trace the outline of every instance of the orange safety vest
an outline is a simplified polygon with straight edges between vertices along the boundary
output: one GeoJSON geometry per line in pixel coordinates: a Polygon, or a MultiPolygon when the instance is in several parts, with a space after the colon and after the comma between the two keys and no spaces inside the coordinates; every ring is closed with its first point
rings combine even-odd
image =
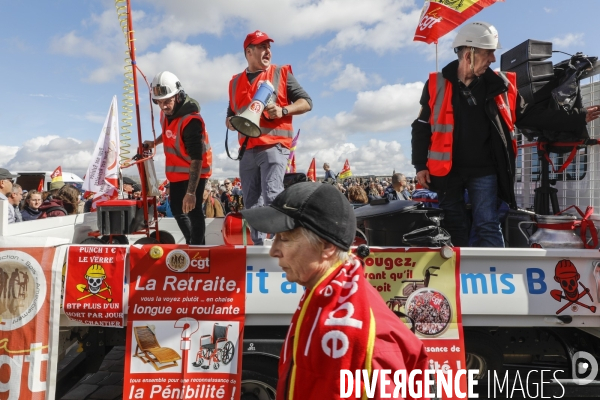
{"type": "Polygon", "coordinates": [[[161,120],[163,144],[166,158],[165,163],[166,177],[171,182],[175,182],[184,181],[189,179],[189,168],[192,161],[186,150],[183,140],[183,131],[186,125],[193,119],[198,119],[201,121],[203,128],[202,136],[203,142],[201,178],[210,178],[212,171],[212,152],[208,135],[206,131],[204,122],[200,114],[196,112],[180,117],[176,118],[169,122],[161,111],[160,122],[161,120]]]}
{"type": "MultiPolygon", "coordinates": [[[[231,80],[229,86],[230,109],[237,115],[241,114],[249,105],[261,82],[266,80],[270,81],[275,89],[276,100],[276,104],[282,107],[290,104],[287,98],[287,74],[292,72],[291,65],[286,65],[282,66],[270,65],[267,69],[258,75],[251,84],[247,77],[246,71],[234,76],[231,80]]],[[[263,112],[260,121],[260,127],[262,134],[259,138],[249,138],[247,146],[248,149],[257,146],[277,144],[281,144],[287,148],[291,148],[293,137],[292,115],[288,115],[278,119],[268,120],[263,112]]],[[[241,146],[247,137],[238,133],[238,139],[241,146]]]]}
{"type": "MultiPolygon", "coordinates": [[[[429,106],[431,110],[430,123],[432,131],[431,144],[429,150],[427,165],[430,174],[434,176],[446,176],[452,168],[452,153],[454,122],[452,99],[452,84],[444,78],[441,73],[434,72],[429,75],[429,106]]],[[[517,97],[516,76],[514,72],[501,72],[497,74],[504,80],[508,90],[498,95],[494,98],[500,114],[508,127],[511,134],[513,151],[516,157],[517,150],[514,135],[514,121],[516,121],[516,103],[517,97]]]]}

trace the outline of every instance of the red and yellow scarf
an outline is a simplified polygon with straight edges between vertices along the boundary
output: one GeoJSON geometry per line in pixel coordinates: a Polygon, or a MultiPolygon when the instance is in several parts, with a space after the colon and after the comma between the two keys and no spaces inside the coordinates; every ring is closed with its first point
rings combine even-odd
{"type": "MultiPolygon", "coordinates": [[[[292,319],[288,333],[281,352],[277,393],[277,400],[332,399],[340,399],[340,369],[352,370],[365,369],[371,374],[371,364],[375,339],[375,320],[369,304],[367,287],[370,283],[364,277],[364,272],[360,261],[351,255],[349,260],[343,264],[339,262],[332,266],[318,282],[313,289],[305,292],[292,319]]],[[[361,383],[362,398],[367,398],[361,383]]]]}

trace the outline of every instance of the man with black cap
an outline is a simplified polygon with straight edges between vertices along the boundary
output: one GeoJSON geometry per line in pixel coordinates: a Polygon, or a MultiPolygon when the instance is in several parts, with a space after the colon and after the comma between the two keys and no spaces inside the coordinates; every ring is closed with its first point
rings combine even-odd
{"type": "Polygon", "coordinates": [[[6,201],[8,205],[8,224],[17,222],[16,217],[15,210],[13,206],[9,201],[8,196],[12,194],[13,188],[13,182],[17,175],[13,175],[6,169],[0,167],[0,200],[6,201]]]}
{"type": "Polygon", "coordinates": [[[123,196],[129,198],[131,198],[131,196],[133,192],[133,187],[136,183],[132,178],[128,177],[123,177],[123,196]]]}
{"type": "MultiPolygon", "coordinates": [[[[370,364],[373,369],[406,370],[408,375],[414,369],[427,370],[427,356],[422,343],[387,306],[378,292],[365,278],[361,261],[349,252],[356,233],[356,220],[353,207],[334,186],[311,182],[302,182],[289,187],[276,197],[271,206],[242,210],[242,214],[249,224],[259,231],[276,234],[270,252],[271,256],[277,258],[287,280],[305,286],[306,290],[294,315],[280,357],[277,399],[297,398],[302,399],[340,399],[340,370],[361,370],[370,364]]],[[[380,388],[376,388],[376,399],[380,394],[380,388]]]]}
{"type": "MultiPolygon", "coordinates": [[[[284,189],[283,181],[293,137],[292,116],[306,113],[312,109],[312,101],[310,97],[298,83],[294,76],[290,65],[271,65],[271,50],[270,43],[274,41],[265,33],[258,30],[247,35],[244,44],[244,51],[249,67],[243,72],[233,77],[229,85],[229,106],[226,119],[228,129],[235,130],[230,121],[232,116],[241,114],[250,104],[255,93],[263,81],[269,81],[274,87],[274,101],[266,106],[260,120],[261,136],[256,138],[248,138],[238,133],[239,145],[246,150],[239,152],[242,156],[239,168],[245,207],[249,208],[271,204],[274,198],[284,189]]],[[[252,237],[254,244],[261,245],[264,235],[252,229],[252,237]]]]}

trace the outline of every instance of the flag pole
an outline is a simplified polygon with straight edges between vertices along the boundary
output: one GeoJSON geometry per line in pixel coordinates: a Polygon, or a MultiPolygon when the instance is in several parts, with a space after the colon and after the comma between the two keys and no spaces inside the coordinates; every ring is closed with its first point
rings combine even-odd
{"type": "Polygon", "coordinates": [[[435,41],[435,45],[436,61],[436,72],[439,72],[438,65],[438,41],[435,41]]]}

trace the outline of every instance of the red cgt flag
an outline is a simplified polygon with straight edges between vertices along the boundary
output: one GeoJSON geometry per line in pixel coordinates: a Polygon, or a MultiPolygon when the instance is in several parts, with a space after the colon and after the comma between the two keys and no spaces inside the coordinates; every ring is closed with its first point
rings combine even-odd
{"type": "Polygon", "coordinates": [[[296,164],[295,155],[293,155],[291,159],[290,167],[289,172],[292,173],[296,173],[296,164]]]}
{"type": "Polygon", "coordinates": [[[43,183],[44,185],[44,178],[41,178],[39,183],[38,186],[37,191],[41,193],[42,192],[44,188],[43,183]]]}
{"type": "Polygon", "coordinates": [[[339,174],[338,177],[341,179],[345,179],[353,175],[350,167],[348,159],[346,159],[342,170],[339,174]]]}
{"type": "Polygon", "coordinates": [[[50,177],[51,177],[52,181],[53,182],[57,181],[62,180],[62,171],[61,166],[58,166],[53,172],[50,177]]]}
{"type": "Polygon", "coordinates": [[[438,39],[454,29],[486,7],[490,6],[499,1],[505,0],[431,0],[425,2],[413,40],[429,43],[437,43],[438,39]]]}
{"type": "Polygon", "coordinates": [[[313,158],[307,172],[307,178],[311,180],[312,182],[316,182],[317,181],[316,176],[316,163],[315,158],[313,158]]]}

